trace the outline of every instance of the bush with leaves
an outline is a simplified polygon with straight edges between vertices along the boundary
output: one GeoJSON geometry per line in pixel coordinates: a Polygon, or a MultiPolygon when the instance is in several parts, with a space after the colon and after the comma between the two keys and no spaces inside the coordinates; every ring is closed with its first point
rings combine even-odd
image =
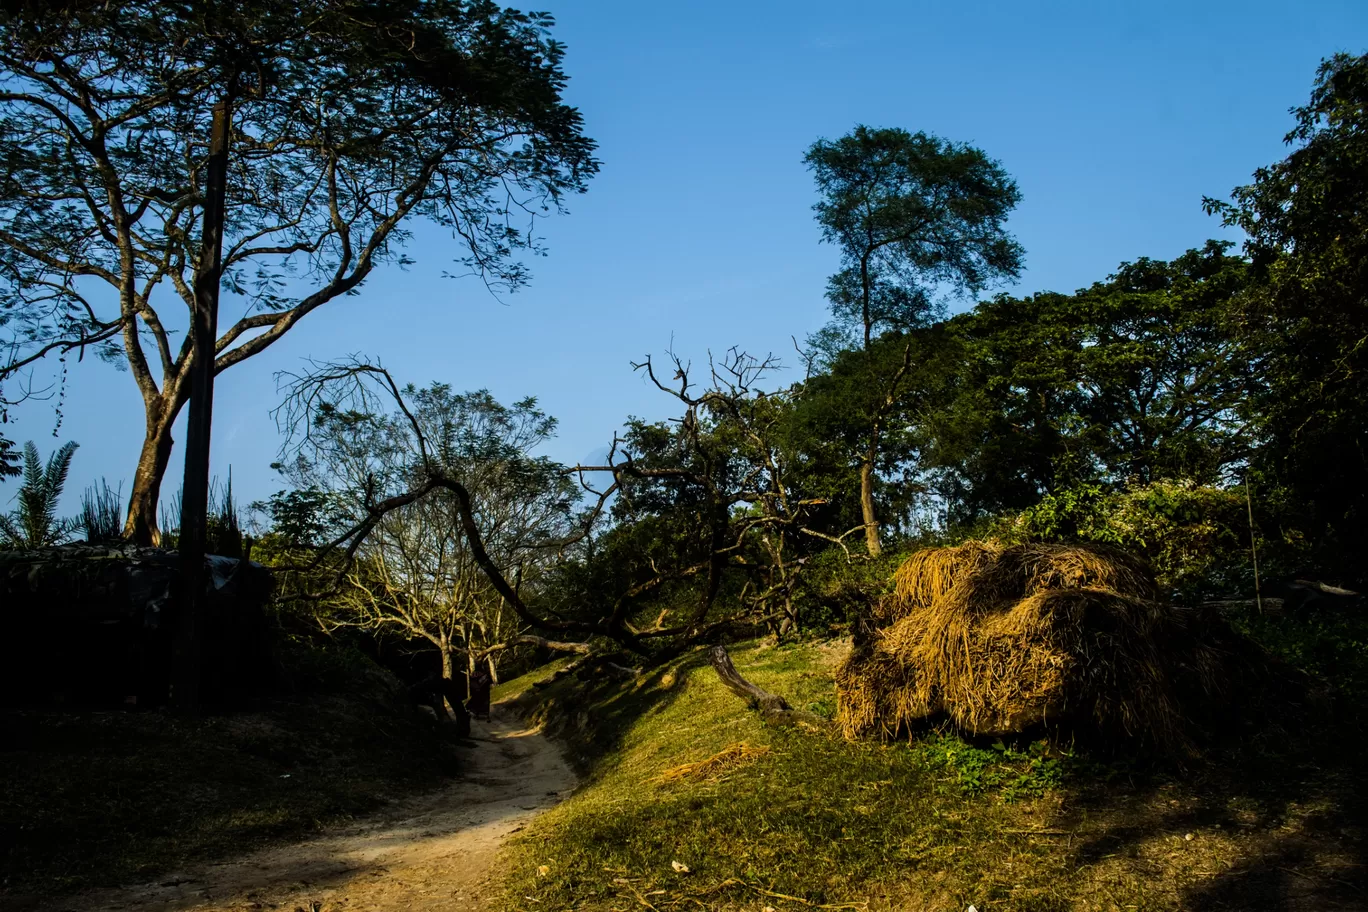
{"type": "Polygon", "coordinates": [[[1079,485],[1044,497],[1035,506],[1000,520],[991,528],[999,536],[1014,541],[1079,541],[1109,544],[1141,555],[1152,565],[1161,584],[1183,600],[1222,595],[1245,588],[1251,574],[1247,509],[1242,490],[1198,485],[1189,481],[1161,480],[1116,491],[1092,484],[1079,485]]]}

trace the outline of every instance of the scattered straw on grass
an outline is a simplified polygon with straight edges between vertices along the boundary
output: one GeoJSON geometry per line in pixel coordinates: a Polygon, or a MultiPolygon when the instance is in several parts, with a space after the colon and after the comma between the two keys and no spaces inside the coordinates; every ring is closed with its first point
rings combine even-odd
{"type": "Polygon", "coordinates": [[[665,784],[685,779],[700,781],[718,778],[723,774],[768,753],[770,749],[766,746],[753,746],[746,742],[739,742],[725,748],[713,756],[704,760],[685,764],[668,769],[649,781],[665,784]]]}

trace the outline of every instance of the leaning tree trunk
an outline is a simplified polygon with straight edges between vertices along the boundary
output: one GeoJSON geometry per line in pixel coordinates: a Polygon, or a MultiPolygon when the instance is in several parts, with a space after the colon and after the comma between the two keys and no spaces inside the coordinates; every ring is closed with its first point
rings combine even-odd
{"type": "Polygon", "coordinates": [[[161,487],[173,448],[172,427],[180,408],[180,403],[169,404],[163,396],[147,406],[146,434],[135,474],[123,537],[136,544],[147,546],[160,544],[156,513],[161,487]]]}
{"type": "Polygon", "coordinates": [[[831,727],[830,722],[812,713],[793,709],[782,696],[768,692],[747,680],[738,672],[724,646],[711,647],[709,654],[710,663],[723,684],[751,707],[758,710],[768,723],[780,726],[798,724],[809,728],[826,729],[831,727]]]}

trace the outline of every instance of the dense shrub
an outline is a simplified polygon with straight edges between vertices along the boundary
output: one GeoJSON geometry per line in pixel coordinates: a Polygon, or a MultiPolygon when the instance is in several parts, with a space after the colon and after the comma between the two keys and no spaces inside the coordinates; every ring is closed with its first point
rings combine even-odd
{"type": "Polygon", "coordinates": [[[1181,598],[1199,598],[1244,589],[1251,574],[1248,512],[1242,490],[1202,486],[1182,481],[1158,481],[1116,492],[1097,485],[1082,485],[1046,496],[1032,507],[1000,520],[993,529],[998,536],[1013,541],[1079,541],[1111,544],[1142,556],[1152,565],[1161,585],[1181,598]]]}

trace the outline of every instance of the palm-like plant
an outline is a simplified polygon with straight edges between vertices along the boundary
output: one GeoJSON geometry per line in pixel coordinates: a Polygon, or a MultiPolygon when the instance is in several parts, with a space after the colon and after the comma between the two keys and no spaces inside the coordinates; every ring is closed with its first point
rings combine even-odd
{"type": "Polygon", "coordinates": [[[58,518],[56,511],[68,474],[73,455],[78,446],[75,441],[67,442],[54,452],[45,465],[41,462],[36,445],[29,440],[24,446],[23,461],[23,480],[17,496],[18,508],[8,515],[0,515],[0,540],[9,547],[25,549],[39,548],[61,543],[73,530],[73,521],[58,518]]]}
{"type": "Polygon", "coordinates": [[[22,469],[18,466],[19,456],[15,451],[13,442],[0,435],[0,481],[9,476],[18,476],[22,474],[22,469]]]}

